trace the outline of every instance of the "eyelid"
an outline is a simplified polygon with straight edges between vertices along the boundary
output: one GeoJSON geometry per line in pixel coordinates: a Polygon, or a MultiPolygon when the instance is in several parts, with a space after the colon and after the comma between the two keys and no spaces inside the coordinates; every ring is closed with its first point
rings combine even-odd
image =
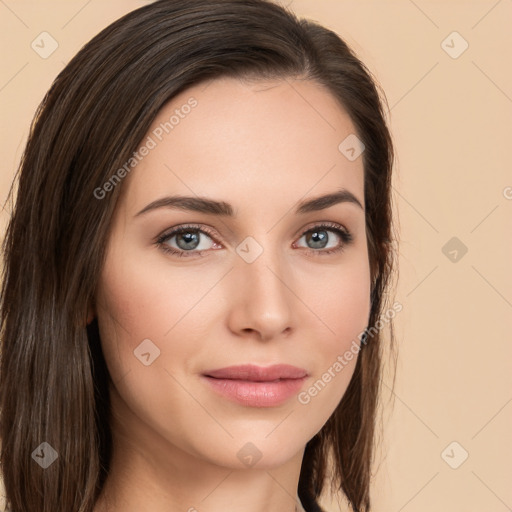
{"type": "Polygon", "coordinates": [[[202,224],[182,224],[166,230],[162,233],[156,237],[156,241],[165,240],[183,231],[188,231],[186,230],[203,232],[213,239],[217,238],[216,237],[213,229],[206,225],[202,224]]]}
{"type": "Polygon", "coordinates": [[[296,233],[295,237],[301,236],[310,231],[322,227],[326,227],[332,229],[338,229],[350,234],[350,231],[343,225],[337,222],[331,221],[327,221],[318,220],[320,221],[315,221],[303,227],[296,233]]]}

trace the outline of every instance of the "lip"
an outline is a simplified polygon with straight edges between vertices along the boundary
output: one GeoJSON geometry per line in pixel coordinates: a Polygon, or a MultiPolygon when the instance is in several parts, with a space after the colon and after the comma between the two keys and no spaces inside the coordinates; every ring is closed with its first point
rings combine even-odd
{"type": "Polygon", "coordinates": [[[281,364],[263,367],[247,364],[206,371],[202,374],[203,378],[213,390],[226,398],[242,405],[253,407],[269,407],[282,405],[299,391],[308,375],[306,370],[291,365],[281,364]]]}

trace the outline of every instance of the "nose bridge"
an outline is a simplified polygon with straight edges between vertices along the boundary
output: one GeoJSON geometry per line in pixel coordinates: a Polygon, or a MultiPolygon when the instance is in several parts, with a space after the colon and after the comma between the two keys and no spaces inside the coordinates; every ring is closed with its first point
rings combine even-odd
{"type": "Polygon", "coordinates": [[[291,326],[292,318],[292,296],[290,278],[290,274],[286,269],[285,259],[279,250],[283,248],[271,243],[272,235],[261,235],[258,242],[255,237],[247,237],[235,248],[238,255],[235,265],[234,279],[238,288],[233,306],[237,313],[235,317],[241,322],[236,329],[249,329],[259,331],[262,337],[270,337],[278,335],[291,326]]]}

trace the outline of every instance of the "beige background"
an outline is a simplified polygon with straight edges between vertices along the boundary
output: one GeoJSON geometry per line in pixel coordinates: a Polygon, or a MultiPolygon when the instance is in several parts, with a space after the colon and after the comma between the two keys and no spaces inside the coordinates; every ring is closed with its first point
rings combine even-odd
{"type": "MultiPolygon", "coordinates": [[[[512,0],[447,1],[417,0],[404,1],[284,0],[298,15],[310,17],[335,30],[348,42],[377,77],[386,92],[398,157],[394,179],[395,204],[401,227],[400,276],[396,297],[404,306],[396,321],[400,357],[394,395],[394,408],[385,410],[384,441],[377,463],[373,497],[376,511],[397,512],[502,512],[512,509],[512,428],[511,344],[512,310],[512,176],[510,160],[512,125],[512,0]],[[450,468],[460,463],[465,450],[469,456],[457,469],[450,468]],[[452,236],[458,239],[444,249],[452,236]],[[470,46],[455,59],[466,44],[470,46]],[[468,248],[462,256],[461,244],[468,248]]],[[[0,199],[3,204],[37,106],[56,75],[84,43],[112,21],[145,2],[88,0],[40,1],[0,0],[0,30],[3,55],[0,69],[1,147],[0,199]],[[43,30],[58,42],[57,50],[44,60],[30,46],[43,30]]],[[[385,378],[386,401],[392,380],[385,378]]],[[[9,213],[2,211],[2,232],[9,213]]],[[[341,510],[331,503],[329,511],[341,510]]]]}

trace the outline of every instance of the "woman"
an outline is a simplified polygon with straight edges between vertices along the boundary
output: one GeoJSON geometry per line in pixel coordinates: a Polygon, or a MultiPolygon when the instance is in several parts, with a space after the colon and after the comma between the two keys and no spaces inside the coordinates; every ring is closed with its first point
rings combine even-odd
{"type": "Polygon", "coordinates": [[[61,72],[39,107],[20,167],[16,205],[7,231],[1,312],[2,352],[0,383],[2,466],[7,501],[12,511],[247,511],[321,510],[316,500],[328,483],[343,491],[353,511],[370,511],[370,483],[381,354],[380,327],[393,265],[391,199],[392,144],[377,87],[368,70],[336,34],[264,0],[161,0],[127,14],[94,37],[61,72]]]}

